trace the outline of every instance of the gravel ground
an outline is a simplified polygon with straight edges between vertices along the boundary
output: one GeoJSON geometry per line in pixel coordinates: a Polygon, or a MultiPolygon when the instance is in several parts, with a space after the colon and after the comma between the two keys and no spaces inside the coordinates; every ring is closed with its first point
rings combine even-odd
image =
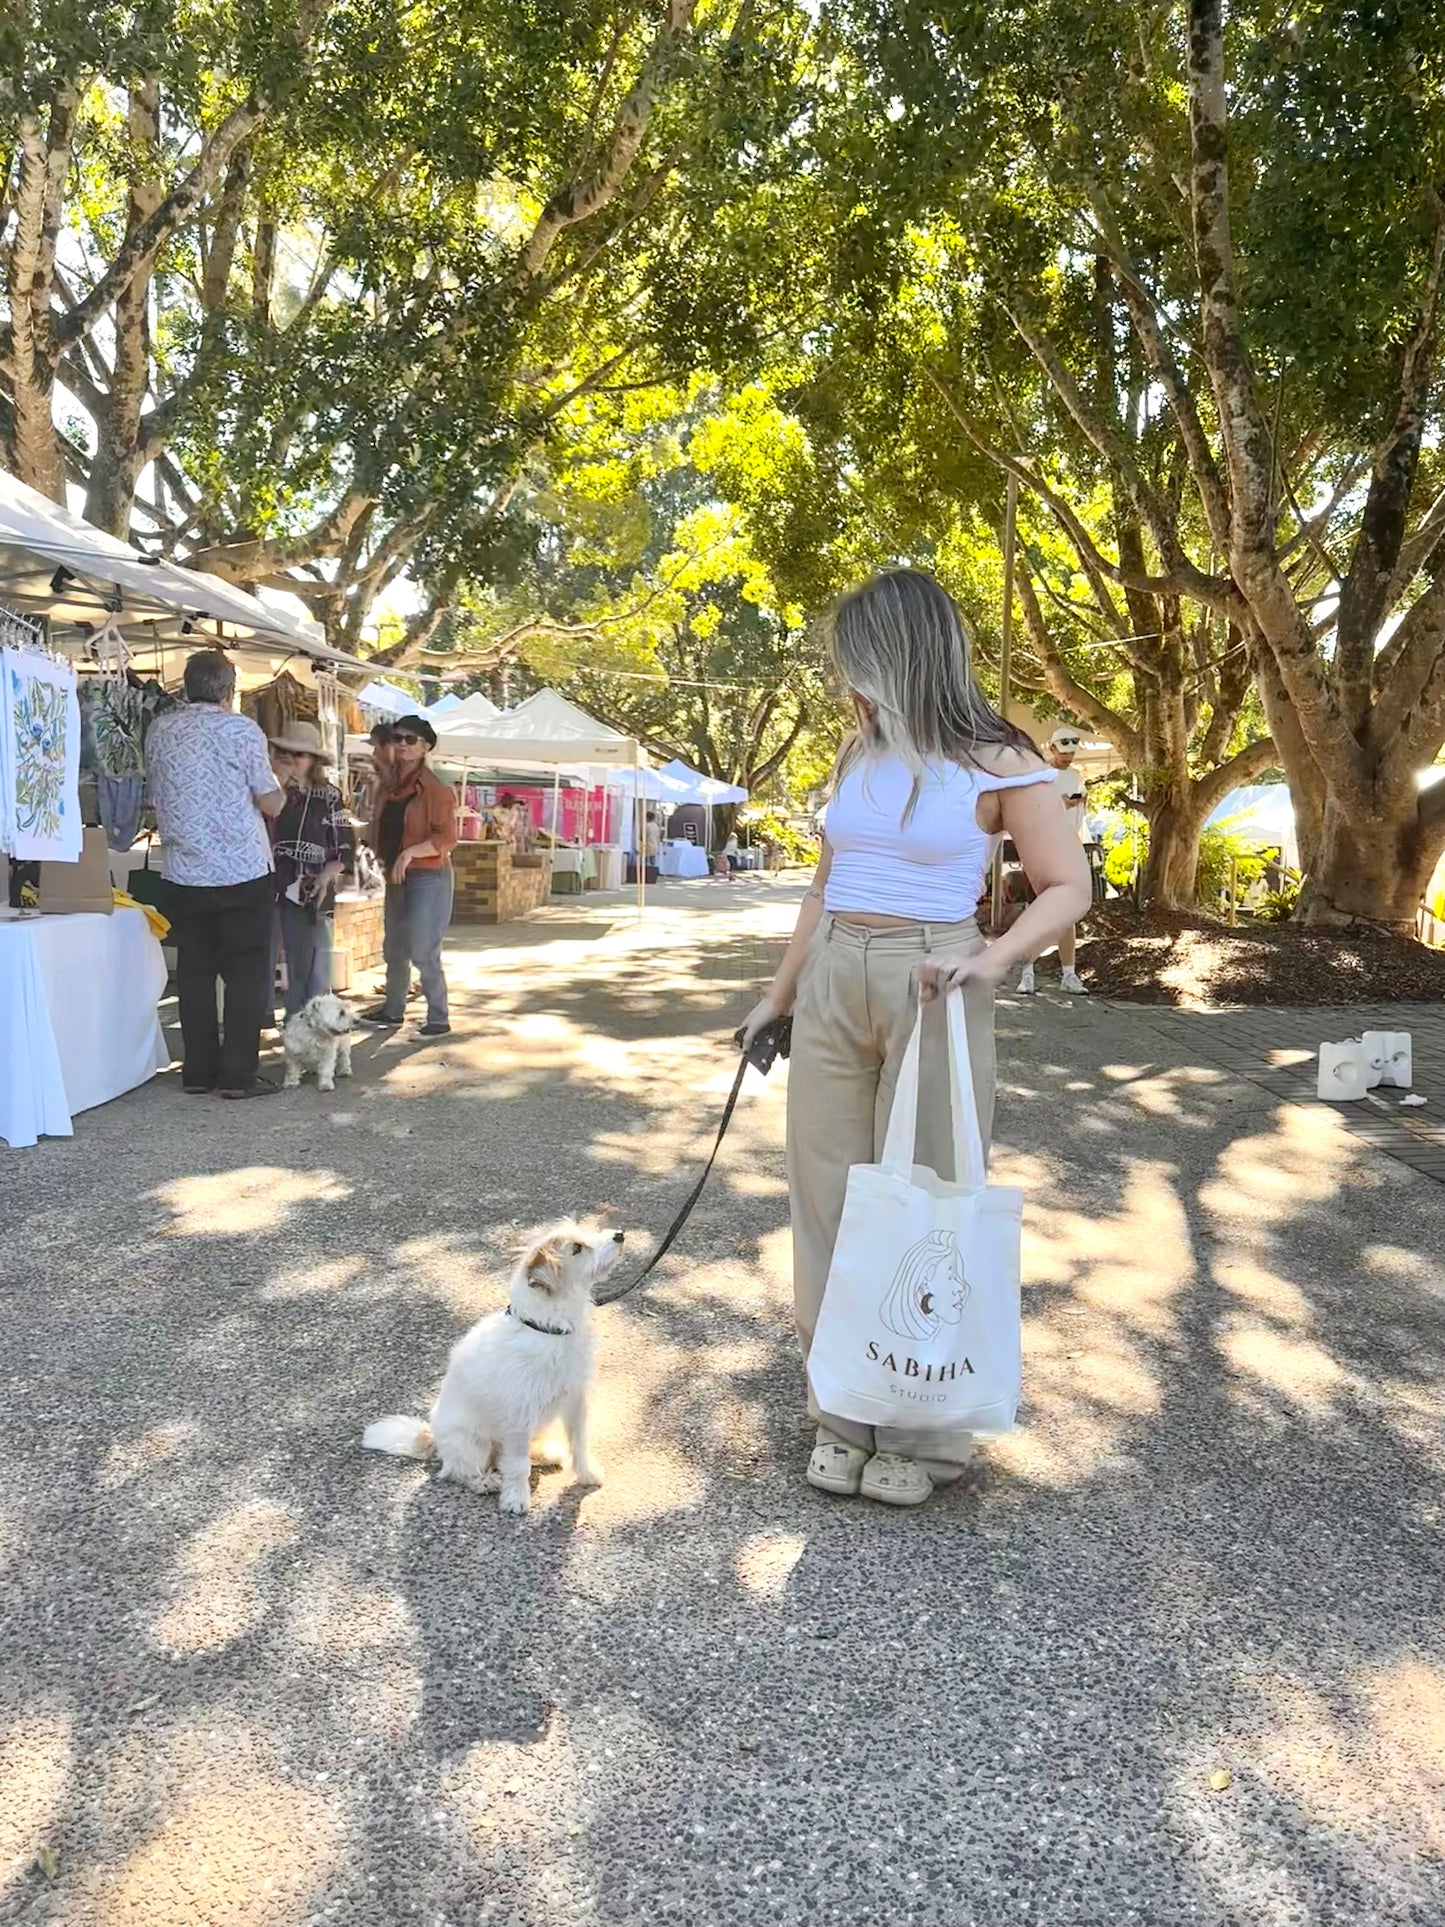
{"type": "Polygon", "coordinates": [[[1369,1150],[1326,1111],[1287,1106],[1100,1004],[1002,1000],[1001,1171],[1028,1185],[1027,1420],[970,1481],[913,1515],[823,1498],[803,1485],[802,1379],[789,1334],[780,1078],[750,1092],[716,1182],[654,1289],[605,1313],[598,1442],[609,1484],[583,1497],[544,1474],[527,1521],[357,1447],[367,1419],[423,1407],[453,1337],[498,1295],[495,1278],[521,1223],[608,1201],[639,1235],[666,1225],[730,1074],[723,1038],[793,911],[796,890],[751,882],[668,890],[645,935],[593,905],[452,955],[461,1026],[443,1048],[370,1040],[350,1087],[240,1106],[182,1099],[172,1077],[80,1121],[76,1140],[3,1155],[10,1235],[0,1269],[0,1918],[78,1927],[384,1927],[839,1923],[854,1927],[1419,1923],[1445,1919],[1445,1642],[1441,1627],[1445,1190],[1369,1150]]]}

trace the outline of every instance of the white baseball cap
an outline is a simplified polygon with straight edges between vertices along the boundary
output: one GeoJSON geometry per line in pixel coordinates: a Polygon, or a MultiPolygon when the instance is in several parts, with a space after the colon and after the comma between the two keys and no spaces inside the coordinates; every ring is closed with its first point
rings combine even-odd
{"type": "Polygon", "coordinates": [[[1052,745],[1061,750],[1077,750],[1084,740],[1081,731],[1075,726],[1062,726],[1055,730],[1050,740],[1052,745]]]}

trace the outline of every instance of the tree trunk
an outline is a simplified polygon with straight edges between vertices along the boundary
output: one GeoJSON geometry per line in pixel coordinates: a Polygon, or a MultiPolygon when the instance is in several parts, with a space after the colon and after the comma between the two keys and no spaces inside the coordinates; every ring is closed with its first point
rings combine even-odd
{"type": "Polygon", "coordinates": [[[1202,818],[1197,807],[1177,796],[1149,809],[1149,849],[1141,886],[1142,900],[1151,907],[1184,912],[1196,909],[1196,886],[1202,818]]]}
{"type": "Polygon", "coordinates": [[[1301,874],[1308,877],[1317,866],[1325,806],[1326,787],[1318,764],[1306,740],[1267,643],[1261,640],[1256,650],[1258,669],[1257,687],[1291,794],[1301,874]]]}
{"type": "MultiPolygon", "coordinates": [[[[155,253],[140,255],[133,277],[119,290],[113,311],[112,371],[104,406],[98,413],[96,454],[92,464],[85,508],[86,518],[119,540],[128,540],[137,481],[142,467],[141,420],[151,378],[150,302],[155,253]]],[[[160,90],[154,78],[135,83],[130,90],[128,125],[132,179],[128,203],[126,242],[130,245],[143,225],[152,219],[164,196],[159,179],[160,90]]]]}
{"type": "Polygon", "coordinates": [[[1316,926],[1346,926],[1362,923],[1376,924],[1409,936],[1415,933],[1417,909],[1445,843],[1445,823],[1427,825],[1413,796],[1402,802],[1398,814],[1381,813],[1362,818],[1343,809],[1331,798],[1325,807],[1319,851],[1299,912],[1301,922],[1316,926]]]}

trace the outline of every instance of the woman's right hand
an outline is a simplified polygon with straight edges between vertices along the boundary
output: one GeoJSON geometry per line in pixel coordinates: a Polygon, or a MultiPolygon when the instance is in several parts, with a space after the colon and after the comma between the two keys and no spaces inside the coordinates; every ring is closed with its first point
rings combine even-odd
{"type": "Polygon", "coordinates": [[[742,1050],[746,1051],[761,1030],[787,1013],[778,1000],[770,994],[762,999],[748,1015],[738,1033],[742,1050]]]}

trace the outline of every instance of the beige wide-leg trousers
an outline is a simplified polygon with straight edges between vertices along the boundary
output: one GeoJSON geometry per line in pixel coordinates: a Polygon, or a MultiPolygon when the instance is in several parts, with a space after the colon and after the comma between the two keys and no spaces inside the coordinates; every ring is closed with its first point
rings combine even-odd
{"type": "MultiPolygon", "coordinates": [[[[823,1299],[851,1166],[881,1158],[901,1058],[918,1015],[917,968],[930,953],[985,948],[975,920],[871,931],[824,916],[805,964],[796,999],[788,1094],[787,1153],[793,1239],[795,1320],[806,1358],[823,1299]]],[[[954,1178],[948,1090],[948,1050],[943,1004],[935,999],[925,1010],[916,1160],[947,1180],[954,1178]]],[[[820,1423],[819,1438],[920,1459],[964,1463],[971,1454],[970,1435],[942,1430],[875,1428],[818,1412],[809,1390],[809,1414],[820,1423]]],[[[995,1093],[993,993],[965,992],[966,1022],[974,1086],[985,1152],[991,1140],[995,1093]]]]}

